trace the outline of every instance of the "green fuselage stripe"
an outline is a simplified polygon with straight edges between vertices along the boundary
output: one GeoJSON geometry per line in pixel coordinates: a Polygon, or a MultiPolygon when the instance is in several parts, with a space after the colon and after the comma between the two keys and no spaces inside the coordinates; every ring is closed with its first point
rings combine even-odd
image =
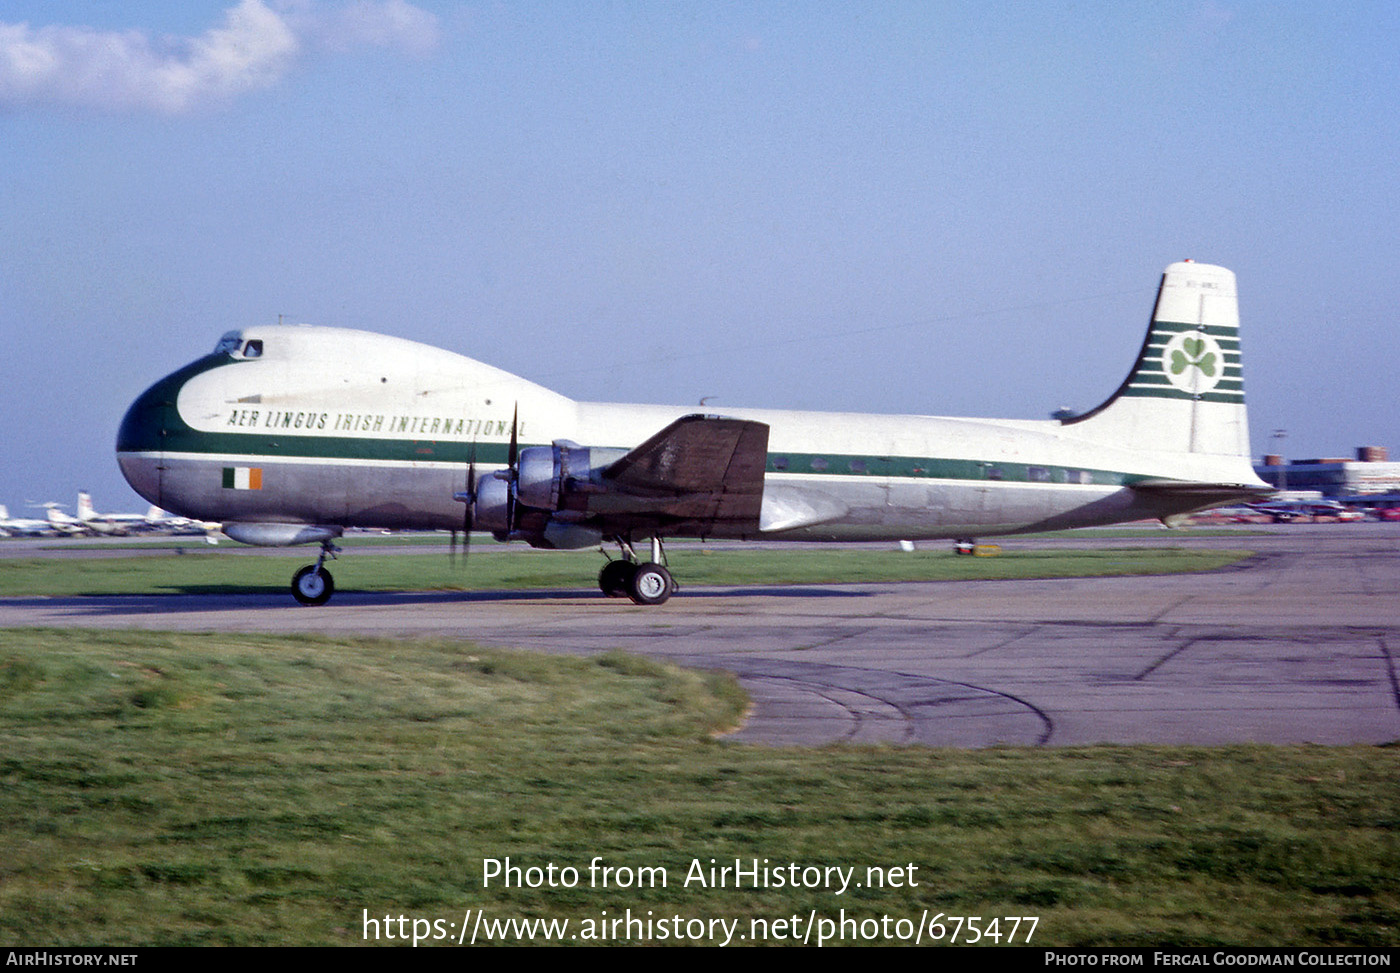
{"type": "MultiPolygon", "coordinates": [[[[192,431],[168,435],[164,442],[164,452],[217,455],[225,462],[230,455],[250,464],[286,461],[351,460],[400,463],[423,462],[466,464],[474,457],[477,466],[484,469],[504,467],[508,464],[509,446],[499,443],[466,443],[446,441],[335,437],[286,436],[274,437],[245,434],[203,433],[192,431]]],[[[765,472],[818,476],[877,477],[912,479],[1106,485],[1121,486],[1143,477],[1113,471],[1008,462],[920,457],[823,453],[769,452],[765,472]]]]}
{"type": "MultiPolygon", "coordinates": [[[[465,464],[474,461],[481,468],[498,468],[508,465],[509,447],[506,443],[451,440],[200,431],[189,426],[179,415],[175,404],[180,387],[196,374],[229,363],[227,355],[212,355],[196,361],[152,386],[134,403],[121,425],[116,449],[123,453],[186,454],[242,457],[251,465],[285,461],[346,460],[400,463],[423,462],[465,464]]],[[[1054,484],[1127,485],[1147,477],[1106,470],[1010,462],[903,456],[781,452],[769,451],[765,472],[803,475],[1054,484]]],[[[1122,394],[1192,397],[1172,389],[1142,391],[1127,389],[1122,394]]],[[[1239,393],[1201,396],[1206,401],[1239,401],[1239,393]]]]}

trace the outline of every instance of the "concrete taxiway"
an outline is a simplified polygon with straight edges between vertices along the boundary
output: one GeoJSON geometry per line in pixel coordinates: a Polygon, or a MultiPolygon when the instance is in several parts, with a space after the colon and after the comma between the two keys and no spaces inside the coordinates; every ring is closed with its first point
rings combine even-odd
{"type": "MultiPolygon", "coordinates": [[[[330,606],[298,608],[287,595],[145,596],[0,599],[0,627],[59,626],[465,638],[486,644],[572,654],[617,649],[736,673],[755,700],[751,718],[733,739],[770,744],[814,744],[841,741],[959,746],[1234,742],[1372,744],[1400,740],[1400,524],[1300,526],[1227,538],[1148,535],[1137,543],[1225,546],[1257,550],[1256,557],[1234,568],[1206,574],[1065,580],[688,588],[662,608],[641,608],[588,591],[462,593],[338,594],[330,606]]],[[[1073,540],[1007,540],[1008,547],[1092,543],[1073,540]]]]}

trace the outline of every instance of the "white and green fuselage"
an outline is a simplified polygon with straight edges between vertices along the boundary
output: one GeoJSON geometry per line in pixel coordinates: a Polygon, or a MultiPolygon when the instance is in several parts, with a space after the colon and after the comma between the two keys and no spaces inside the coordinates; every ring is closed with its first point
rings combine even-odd
{"type": "MultiPolygon", "coordinates": [[[[296,326],[249,328],[226,335],[217,350],[153,385],[133,404],[122,424],[116,451],[125,476],[143,498],[182,516],[233,524],[288,526],[264,533],[275,544],[297,538],[293,528],[460,528],[467,477],[508,467],[513,434],[522,448],[565,442],[591,448],[596,459],[580,480],[590,498],[565,512],[538,508],[529,524],[510,523],[507,533],[546,546],[571,546],[630,533],[825,540],[963,538],[1163,518],[1263,490],[1249,464],[1233,273],[1188,261],[1167,268],[1143,350],[1123,386],[1097,410],[1069,420],[1017,421],[725,408],[724,417],[767,427],[760,498],[748,513],[705,520],[692,513],[667,519],[652,496],[645,505],[624,491],[611,491],[606,463],[623,456],[695,408],[578,402],[467,357],[394,337],[342,329],[296,326]]],[[[490,512],[482,509],[475,525],[490,524],[490,512]]]]}

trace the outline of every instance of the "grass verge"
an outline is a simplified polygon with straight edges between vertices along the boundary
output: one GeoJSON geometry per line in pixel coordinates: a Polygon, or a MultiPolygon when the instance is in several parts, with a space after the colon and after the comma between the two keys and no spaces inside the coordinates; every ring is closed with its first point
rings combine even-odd
{"type": "MultiPolygon", "coordinates": [[[[1250,551],[1177,548],[1007,551],[996,557],[959,557],[949,551],[837,550],[716,550],[688,544],[670,550],[671,570],[682,585],[806,584],[993,579],[1021,579],[1188,572],[1221,568],[1250,556],[1250,551]]],[[[207,549],[196,552],[125,557],[0,559],[0,596],[52,596],[184,593],[285,593],[293,571],[314,559],[314,548],[290,556],[236,555],[207,549]]],[[[555,552],[520,549],[476,554],[455,567],[444,555],[347,555],[330,564],[338,591],[463,590],[593,588],[603,560],[596,551],[555,552]]]]}
{"type": "Polygon", "coordinates": [[[727,920],[748,936],[751,920],[809,916],[918,920],[920,914],[1039,917],[1032,944],[1400,944],[1400,749],[1360,747],[1109,747],[969,752],[896,747],[758,748],[719,742],[714,733],[735,723],[745,702],[732,680],[614,653],[586,659],[513,654],[448,642],[38,630],[0,630],[0,940],[11,944],[361,944],[368,918],[426,919],[428,936],[480,908],[494,918],[568,919],[572,935],[609,916],[727,920]],[[711,861],[851,867],[905,868],[899,889],[685,887],[688,872],[711,861]],[[483,882],[485,859],[509,859],[518,866],[579,868],[579,887],[508,888],[483,882]],[[596,857],[611,866],[667,875],[667,886],[591,887],[586,866],[596,857]]]}

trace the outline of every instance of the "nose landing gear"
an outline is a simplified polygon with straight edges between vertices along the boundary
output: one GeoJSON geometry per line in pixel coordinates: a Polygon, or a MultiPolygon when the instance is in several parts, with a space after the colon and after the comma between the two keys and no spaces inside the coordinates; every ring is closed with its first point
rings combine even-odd
{"type": "Polygon", "coordinates": [[[298,603],[304,606],[317,606],[325,604],[331,597],[334,592],[333,575],[322,567],[328,556],[333,560],[340,549],[326,540],[322,545],[322,551],[314,565],[305,565],[294,574],[291,585],[292,594],[298,603]]]}

